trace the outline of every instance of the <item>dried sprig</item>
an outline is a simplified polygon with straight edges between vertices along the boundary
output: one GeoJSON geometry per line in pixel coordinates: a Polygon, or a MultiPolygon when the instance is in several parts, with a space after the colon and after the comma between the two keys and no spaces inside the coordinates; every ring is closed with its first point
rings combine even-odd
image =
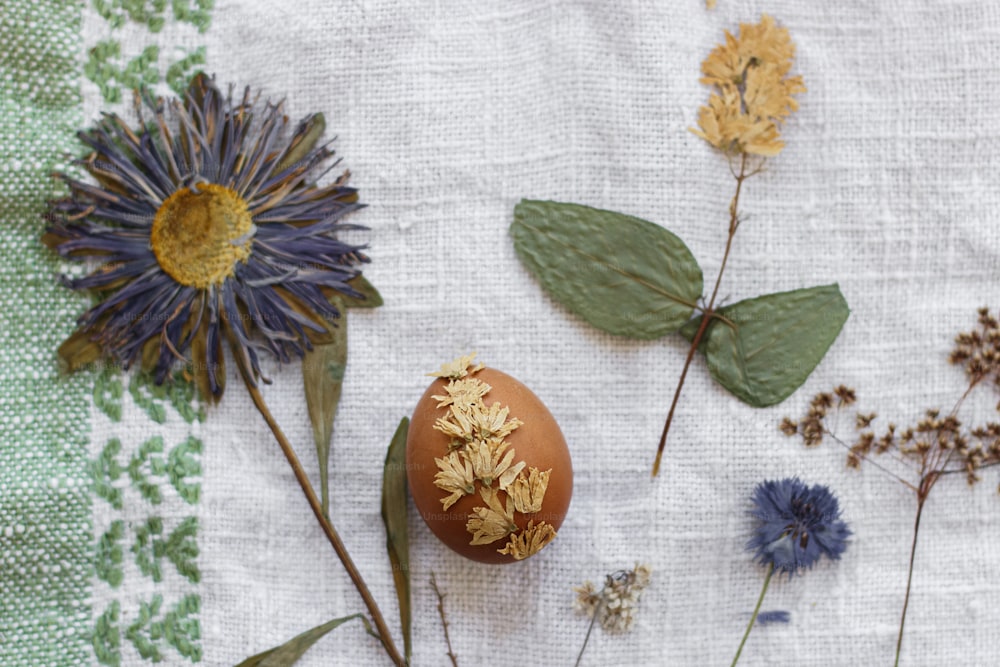
{"type": "Polygon", "coordinates": [[[630,570],[622,570],[606,575],[604,586],[598,590],[590,580],[573,590],[578,594],[574,606],[578,612],[591,620],[582,646],[575,665],[579,666],[595,623],[599,621],[602,628],[611,634],[620,634],[628,631],[631,627],[642,590],[648,586],[651,576],[650,565],[640,564],[630,570]]]}
{"type": "Polygon", "coordinates": [[[708,102],[699,111],[698,127],[691,130],[721,152],[735,181],[735,191],[729,203],[727,240],[713,288],[707,294],[704,272],[682,239],[659,224],[620,213],[571,203],[523,200],[515,207],[511,233],[518,256],[553,298],[597,328],[615,335],[650,341],[677,332],[691,343],[660,436],[652,470],[654,477],[659,472],[668,435],[690,366],[698,350],[704,353],[712,378],[749,406],[764,407],[780,403],[802,385],[830,348],[850,314],[847,304],[836,283],[759,296],[723,306],[717,305],[721,283],[742,217],[738,206],[746,182],[785,146],[779,130],[798,106],[796,96],[806,90],[801,77],[791,74],[795,49],[787,30],[766,14],[757,24],[741,24],[738,36],[730,34],[704,59],[701,80],[712,88],[708,102]]]}
{"type": "Polygon", "coordinates": [[[828,438],[845,449],[847,466],[857,470],[865,464],[873,466],[914,493],[916,509],[907,581],[896,647],[896,666],[900,658],[922,511],[931,491],[940,480],[955,474],[963,475],[971,487],[980,481],[980,471],[1000,464],[1000,422],[992,421],[973,426],[965,426],[958,415],[965,400],[977,386],[990,386],[1000,392],[1000,325],[985,307],[978,311],[978,328],[957,334],[948,362],[964,367],[969,384],[948,414],[936,409],[928,409],[913,424],[901,427],[891,421],[879,431],[875,431],[876,413],[854,410],[853,421],[856,433],[849,442],[836,433],[830,418],[856,403],[855,390],[839,385],[832,393],[820,393],[813,398],[806,415],[797,421],[785,417],[778,428],[787,435],[800,437],[806,446],[816,446],[828,438]]]}

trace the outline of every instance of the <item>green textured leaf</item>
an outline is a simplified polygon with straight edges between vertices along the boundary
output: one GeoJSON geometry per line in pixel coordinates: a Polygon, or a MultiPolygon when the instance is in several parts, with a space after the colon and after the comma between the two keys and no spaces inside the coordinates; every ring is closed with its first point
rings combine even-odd
{"type": "Polygon", "coordinates": [[[410,658],[412,648],[411,639],[411,605],[407,511],[408,496],[405,457],[409,420],[404,417],[397,428],[388,449],[384,466],[382,494],[382,517],[385,525],[387,538],[387,548],[398,599],[405,655],[408,662],[410,658]]]}
{"type": "Polygon", "coordinates": [[[515,208],[511,232],[517,254],[552,297],[596,327],[613,334],[648,340],[676,331],[690,318],[703,289],[702,272],[692,254],[680,238],[660,226],[631,216],[575,204],[522,200],[515,208]]]}
{"type": "Polygon", "coordinates": [[[376,289],[362,274],[347,282],[350,286],[363,295],[362,299],[344,295],[340,297],[348,308],[375,308],[383,305],[383,299],[376,289]]]}
{"type": "Polygon", "coordinates": [[[342,392],[342,384],[347,364],[347,341],[346,310],[341,300],[335,298],[332,302],[342,314],[339,326],[329,328],[330,339],[328,343],[314,345],[312,350],[306,352],[302,362],[302,367],[307,409],[312,427],[319,465],[322,505],[325,513],[329,516],[329,456],[334,422],[342,392]]]}
{"type": "MultiPolygon", "coordinates": [[[[765,407],[779,403],[793,393],[808,377],[837,337],[849,315],[849,308],[837,284],[832,284],[767,295],[743,301],[718,309],[717,313],[728,321],[717,319],[709,323],[699,348],[704,352],[713,378],[741,400],[755,407],[765,407]]],[[[700,316],[687,323],[680,333],[691,342],[701,321],[700,316]]]]}
{"type": "Polygon", "coordinates": [[[360,613],[332,620],[325,624],[313,628],[295,637],[284,644],[248,658],[235,667],[289,667],[299,660],[316,642],[332,630],[345,623],[359,617],[371,633],[371,629],[367,619],[360,613]]]}

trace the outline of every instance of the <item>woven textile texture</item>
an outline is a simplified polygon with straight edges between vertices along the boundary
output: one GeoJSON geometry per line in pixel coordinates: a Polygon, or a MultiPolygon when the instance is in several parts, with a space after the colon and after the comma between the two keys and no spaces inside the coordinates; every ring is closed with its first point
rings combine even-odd
{"type": "MultiPolygon", "coordinates": [[[[575,497],[557,540],[536,558],[502,568],[466,562],[435,540],[411,506],[414,666],[448,662],[429,576],[445,591],[451,638],[461,667],[573,664],[588,624],[573,612],[573,587],[642,562],[653,569],[631,632],[618,637],[595,631],[582,664],[622,667],[729,664],[765,577],[747,552],[749,493],[762,480],[794,475],[833,488],[854,534],[841,561],[772,582],[764,608],[790,611],[791,622],[755,629],[740,664],[821,667],[892,664],[916,505],[911,494],[877,470],[849,471],[836,445],[808,449],[777,431],[782,416],[803,414],[812,395],[846,382],[881,419],[910,424],[931,406],[949,410],[966,385],[961,370],[946,364],[953,336],[974,326],[977,307],[1000,308],[1000,189],[994,184],[1000,143],[1000,8],[989,2],[913,0],[820,2],[723,0],[710,12],[701,1],[323,2],[235,1],[46,3],[6,0],[0,90],[0,294],[0,665],[230,665],[330,619],[362,611],[363,605],[326,542],[271,435],[231,370],[222,404],[205,408],[180,383],[167,391],[109,368],[63,377],[53,355],[86,303],[56,282],[64,266],[39,244],[46,201],[61,189],[48,175],[82,150],[72,134],[107,110],[129,114],[129,86],[145,82],[166,95],[199,68],[214,74],[220,86],[251,87],[285,103],[292,120],[320,111],[366,208],[351,217],[366,227],[372,262],[364,272],[386,299],[383,308],[349,313],[350,356],[331,454],[332,517],[401,645],[395,596],[379,509],[384,448],[441,363],[470,351],[531,387],[559,421],[575,462],[575,497]],[[742,224],[720,293],[728,301],[837,281],[853,312],[839,337],[807,383],[780,407],[750,409],[713,382],[701,358],[691,368],[658,480],[649,476],[657,439],[688,347],[678,336],[641,343],[602,334],[548,298],[516,257],[507,229],[521,197],[576,202],[629,213],[663,225],[683,238],[711,281],[721,261],[733,183],[726,161],[689,131],[709,93],[698,81],[700,62],[723,35],[768,12],[790,31],[808,91],[784,131],[787,148],[745,186],[742,224]]],[[[971,490],[956,476],[937,486],[924,513],[901,665],[985,667],[995,663],[1000,631],[1000,501],[993,469],[971,490]]],[[[266,401],[318,481],[299,367],[267,363],[266,401]]],[[[377,643],[354,621],[326,636],[298,665],[388,665],[377,643]]],[[[998,395],[983,391],[962,408],[969,423],[994,419],[998,395]]]]}

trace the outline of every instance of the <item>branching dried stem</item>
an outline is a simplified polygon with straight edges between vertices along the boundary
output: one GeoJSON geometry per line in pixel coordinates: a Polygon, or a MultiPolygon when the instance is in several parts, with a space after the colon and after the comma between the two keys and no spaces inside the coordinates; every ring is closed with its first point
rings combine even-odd
{"type": "Polygon", "coordinates": [[[746,179],[760,171],[763,161],[751,172],[747,172],[748,160],[747,156],[744,152],[741,156],[739,173],[733,173],[736,181],[736,190],[729,207],[730,217],[728,236],[723,257],[711,296],[703,312],[701,322],[689,349],[660,438],[652,470],[653,478],[658,475],[669,431],[686,377],[689,368],[710,322],[715,316],[715,304],[734,238],[739,225],[738,205],[743,183],[746,179]]]}
{"type": "Polygon", "coordinates": [[[244,375],[244,381],[256,407],[273,433],[293,472],[316,518],[366,606],[377,630],[379,639],[392,660],[399,667],[406,667],[407,662],[393,642],[391,634],[381,613],[365,582],[353,562],[336,530],[325,514],[321,504],[294,450],[269,410],[257,386],[244,375]]]}
{"type": "Polygon", "coordinates": [[[437,608],[442,624],[443,631],[448,651],[447,655],[451,661],[452,667],[458,667],[457,656],[453,650],[448,629],[449,625],[444,608],[444,599],[445,595],[440,591],[436,581],[435,573],[431,571],[430,578],[430,584],[438,600],[437,608]]]}
{"type": "Polygon", "coordinates": [[[858,433],[856,441],[850,445],[835,434],[828,422],[831,410],[839,411],[855,402],[855,392],[843,386],[835,388],[832,393],[819,393],[811,401],[808,413],[798,422],[785,417],[779,428],[788,436],[799,436],[807,446],[819,445],[827,436],[848,450],[847,465],[856,469],[866,462],[913,491],[917,504],[908,569],[906,590],[900,620],[895,659],[897,667],[900,659],[922,512],[933,486],[945,475],[963,473],[970,487],[980,481],[978,471],[1000,465],[1000,422],[990,422],[970,429],[963,426],[957,415],[964,402],[977,386],[990,384],[1000,391],[1000,325],[985,307],[978,311],[978,329],[957,335],[949,363],[964,366],[969,384],[947,415],[942,416],[938,410],[930,410],[913,426],[900,429],[890,422],[881,436],[877,437],[871,426],[877,416],[873,413],[855,413],[855,422],[858,433]],[[874,460],[873,456],[886,456],[908,467],[913,475],[912,481],[874,460]]]}

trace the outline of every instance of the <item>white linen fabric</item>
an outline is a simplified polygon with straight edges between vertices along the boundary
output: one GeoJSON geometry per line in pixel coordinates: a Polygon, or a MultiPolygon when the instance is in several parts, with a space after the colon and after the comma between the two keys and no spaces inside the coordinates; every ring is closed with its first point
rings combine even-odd
{"type": "MultiPolygon", "coordinates": [[[[949,409],[965,387],[962,371],[946,364],[954,334],[974,327],[977,306],[1000,307],[1000,187],[996,186],[1000,136],[1000,7],[990,2],[909,0],[824,2],[724,0],[711,12],[699,1],[613,3],[596,0],[479,2],[221,0],[213,10],[211,28],[191,41],[206,44],[206,68],[222,85],[251,86],[272,99],[285,98],[292,119],[320,110],[366,207],[350,221],[369,226],[371,264],[364,272],[386,299],[383,308],[349,312],[350,357],[331,455],[332,518],[402,645],[379,505],[384,452],[400,418],[409,414],[440,363],[475,349],[483,362],[518,377],[541,397],[561,425],[575,462],[575,497],[557,540],[537,557],[510,566],[486,566],[459,558],[434,538],[411,505],[414,665],[446,665],[445,646],[429,577],[432,571],[445,594],[452,643],[462,667],[573,664],[588,624],[573,612],[574,586],[644,562],[654,570],[630,633],[618,637],[594,630],[583,665],[728,665],[757,598],[765,574],[746,551],[749,495],[759,481],[792,475],[833,488],[854,534],[842,560],[772,584],[763,608],[789,610],[791,623],[757,628],[749,639],[741,665],[890,665],[904,593],[915,503],[911,493],[874,468],[850,472],[835,444],[809,450],[777,431],[782,416],[803,414],[811,396],[843,382],[857,389],[860,405],[898,423],[913,423],[926,407],[949,409]],[[790,30],[808,91],[784,131],[787,149],[746,185],[741,226],[720,292],[728,301],[837,281],[853,311],[839,338],[805,385],[781,406],[761,410],[745,406],[712,381],[701,357],[690,370],[658,480],[649,477],[655,447],[688,346],[677,335],[650,344],[600,333],[549,298],[519,262],[507,231],[521,197],[576,202],[624,212],[662,224],[686,241],[712,284],[721,259],[733,182],[724,159],[689,131],[710,91],[698,82],[700,62],[724,35],[768,12],[790,30]]],[[[365,609],[318,527],[272,437],[230,369],[229,391],[199,428],[205,446],[198,535],[203,663],[233,664],[327,620],[365,609]]],[[[994,665],[1000,633],[1000,502],[995,471],[986,471],[984,483],[970,490],[958,475],[938,484],[923,516],[902,665],[994,665]]],[[[299,367],[270,365],[265,396],[314,478],[318,480],[299,367]]],[[[298,665],[388,665],[385,654],[356,622],[333,631],[298,665]]],[[[971,423],[995,419],[996,394],[985,390],[962,410],[971,423]]],[[[84,82],[87,122],[104,106],[95,85],[84,82]]],[[[97,418],[91,440],[97,451],[107,439],[97,418]]],[[[90,8],[83,30],[98,30],[90,8]]]]}

